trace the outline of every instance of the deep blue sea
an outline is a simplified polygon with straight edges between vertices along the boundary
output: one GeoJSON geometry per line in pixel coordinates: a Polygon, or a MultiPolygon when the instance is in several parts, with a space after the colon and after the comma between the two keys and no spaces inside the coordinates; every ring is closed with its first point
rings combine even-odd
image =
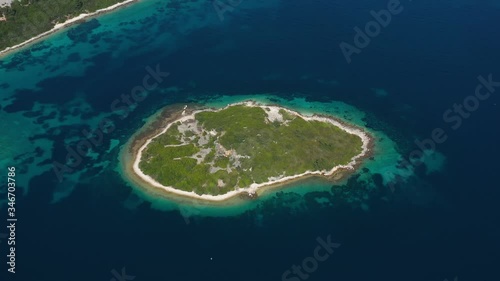
{"type": "Polygon", "coordinates": [[[46,39],[0,58],[0,262],[0,280],[43,281],[263,280],[360,281],[494,281],[500,279],[500,191],[497,177],[499,162],[500,81],[500,2],[496,0],[391,1],[301,0],[219,0],[214,8],[214,1],[142,0],[119,10],[93,18],[52,35],[46,39]],[[148,195],[125,179],[120,161],[126,141],[165,105],[195,103],[224,103],[248,98],[264,99],[313,112],[330,113],[367,128],[377,136],[374,157],[349,179],[336,185],[311,180],[273,192],[240,206],[218,207],[185,205],[148,195]],[[8,272],[9,239],[7,193],[8,167],[16,167],[15,274],[8,272]],[[103,120],[113,128],[98,145],[92,145],[70,171],[58,175],[53,168],[67,163],[68,149],[77,149],[88,133],[103,125],[103,120]],[[151,71],[161,72],[156,86],[137,102],[127,104],[122,95],[128,95],[151,71]],[[356,37],[355,27],[364,30],[381,10],[395,10],[378,33],[373,28],[368,42],[356,37]],[[419,142],[435,137],[439,143],[419,156],[419,142]],[[349,64],[340,47],[343,41],[355,50],[349,64]],[[336,245],[334,249],[321,248],[329,240],[336,245]],[[126,114],[113,110],[113,106],[124,106],[126,114]],[[411,155],[415,157],[406,168],[403,161],[411,155]]]}

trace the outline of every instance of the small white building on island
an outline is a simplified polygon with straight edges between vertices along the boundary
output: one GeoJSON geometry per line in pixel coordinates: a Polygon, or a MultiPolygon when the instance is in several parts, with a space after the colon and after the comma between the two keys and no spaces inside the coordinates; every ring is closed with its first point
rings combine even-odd
{"type": "MultiPolygon", "coordinates": [[[[15,0],[0,0],[0,7],[5,7],[10,6],[10,4],[15,0]]],[[[0,14],[0,23],[1,21],[5,21],[7,20],[4,14],[0,14]]]]}
{"type": "Polygon", "coordinates": [[[0,0],[0,5],[1,7],[10,6],[10,4],[15,0],[0,0]]]}

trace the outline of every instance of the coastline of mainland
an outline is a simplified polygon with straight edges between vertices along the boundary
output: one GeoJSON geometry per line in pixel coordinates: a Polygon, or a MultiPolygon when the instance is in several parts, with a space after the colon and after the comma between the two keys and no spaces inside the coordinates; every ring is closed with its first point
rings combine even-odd
{"type": "Polygon", "coordinates": [[[102,14],[111,12],[140,0],[124,0],[123,2],[117,3],[109,7],[97,10],[91,13],[84,13],[77,16],[69,19],[62,23],[58,23],[51,29],[14,46],[8,47],[0,51],[0,59],[14,52],[22,49],[45,39],[49,36],[57,32],[65,29],[75,24],[82,23],[88,19],[102,14]]]}

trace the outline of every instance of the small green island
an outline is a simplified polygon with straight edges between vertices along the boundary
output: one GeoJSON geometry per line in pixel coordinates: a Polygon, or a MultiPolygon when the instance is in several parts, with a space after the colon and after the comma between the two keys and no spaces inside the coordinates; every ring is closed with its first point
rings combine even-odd
{"type": "Polygon", "coordinates": [[[136,153],[133,170],[144,181],[149,185],[182,195],[213,200],[223,200],[243,192],[253,195],[259,187],[280,184],[306,176],[317,175],[330,177],[340,170],[354,170],[360,159],[367,154],[370,139],[364,131],[329,117],[321,116],[304,116],[294,111],[275,105],[264,105],[250,101],[230,105],[219,110],[211,109],[199,110],[187,113],[185,107],[180,117],[172,121],[158,134],[148,139],[136,153]]]}

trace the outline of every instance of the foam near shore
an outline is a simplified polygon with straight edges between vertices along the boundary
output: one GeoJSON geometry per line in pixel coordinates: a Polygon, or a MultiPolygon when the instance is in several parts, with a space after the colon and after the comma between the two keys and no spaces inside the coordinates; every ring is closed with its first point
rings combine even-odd
{"type": "Polygon", "coordinates": [[[135,2],[140,0],[126,0],[115,4],[109,7],[97,10],[94,12],[81,14],[73,18],[69,19],[63,23],[59,23],[55,25],[52,29],[29,39],[19,44],[5,49],[0,51],[0,56],[4,55],[15,50],[30,44],[49,35],[85,19],[94,16],[111,11],[128,4],[135,2]]]}
{"type": "Polygon", "coordinates": [[[359,163],[361,159],[367,156],[370,150],[371,137],[367,133],[360,129],[345,124],[333,118],[318,115],[306,116],[294,111],[279,106],[265,105],[250,101],[236,103],[230,104],[223,108],[217,109],[208,109],[196,110],[187,115],[185,106],[181,117],[169,122],[161,132],[147,139],[137,151],[136,155],[134,155],[133,162],[132,171],[142,181],[148,185],[165,191],[177,195],[205,201],[223,201],[233,198],[238,195],[243,194],[254,195],[264,187],[276,186],[283,185],[288,182],[311,176],[321,176],[328,177],[341,170],[349,170],[353,171],[359,163]],[[174,122],[195,119],[195,115],[200,112],[210,111],[215,112],[222,110],[235,105],[244,105],[254,107],[269,108],[271,113],[275,113],[282,109],[295,116],[302,118],[307,121],[317,121],[328,122],[340,128],[350,134],[359,136],[362,141],[362,152],[351,159],[349,163],[345,165],[338,165],[327,171],[307,171],[303,173],[291,176],[276,178],[264,183],[252,183],[249,187],[237,189],[220,195],[198,194],[194,192],[183,191],[171,186],[165,186],[161,184],[148,175],[144,174],[139,167],[143,150],[150,144],[153,139],[166,132],[174,122]]]}

